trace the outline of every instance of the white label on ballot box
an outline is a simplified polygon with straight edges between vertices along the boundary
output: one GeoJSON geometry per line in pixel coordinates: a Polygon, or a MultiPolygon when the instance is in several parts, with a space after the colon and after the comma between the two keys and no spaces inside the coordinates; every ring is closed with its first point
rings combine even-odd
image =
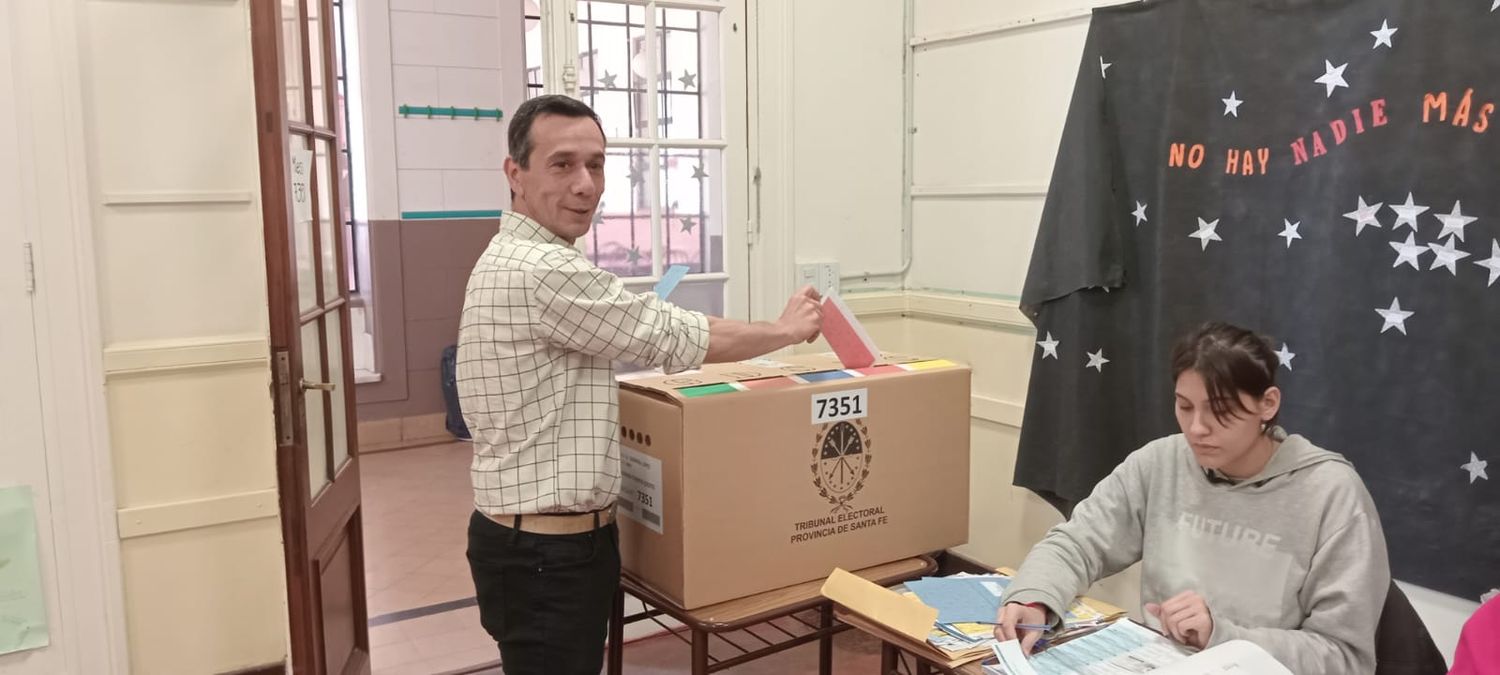
{"type": "Polygon", "coordinates": [[[863,418],[868,415],[869,405],[867,389],[859,389],[814,395],[811,400],[812,424],[817,425],[846,420],[863,418]]]}
{"type": "Polygon", "coordinates": [[[664,508],[662,493],[662,467],[661,460],[621,445],[622,476],[621,489],[617,502],[620,512],[659,534],[663,533],[662,515],[664,508]]]}

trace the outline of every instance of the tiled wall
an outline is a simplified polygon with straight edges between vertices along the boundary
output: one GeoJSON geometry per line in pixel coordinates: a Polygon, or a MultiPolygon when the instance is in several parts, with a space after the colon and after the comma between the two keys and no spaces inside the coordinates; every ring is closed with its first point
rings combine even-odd
{"type": "Polygon", "coordinates": [[[462,210],[498,210],[508,206],[508,192],[502,170],[507,151],[505,132],[510,115],[523,99],[525,75],[521,0],[392,0],[390,27],[391,83],[394,105],[499,108],[505,113],[501,120],[447,119],[421,116],[397,117],[394,125],[399,206],[402,213],[462,210]]]}
{"type": "MultiPolygon", "coordinates": [[[[496,219],[401,219],[412,212],[495,211],[509,208],[508,190],[502,169],[508,151],[504,132],[515,109],[524,99],[525,72],[522,0],[388,0],[388,49],[367,49],[365,59],[388,59],[388,63],[366,63],[365,100],[390,102],[389,110],[371,111],[371,116],[390,115],[369,124],[372,149],[394,140],[394,156],[383,158],[376,151],[367,154],[372,176],[388,175],[394,159],[394,185],[372,179],[370,190],[395,190],[398,209],[373,211],[369,225],[369,280],[367,301],[374,338],[375,366],[381,380],[358,386],[358,417],[363,422],[427,416],[444,411],[438,377],[442,348],[456,342],[464,289],[472,266],[499,226],[496,219]],[[501,121],[399,116],[398,106],[499,108],[504,112],[501,121]]],[[[377,32],[386,25],[374,22],[377,32]]]]}
{"type": "Polygon", "coordinates": [[[498,230],[497,219],[441,220],[375,221],[370,223],[374,292],[381,300],[376,303],[372,321],[376,327],[376,365],[382,376],[381,382],[358,385],[358,418],[363,421],[424,416],[444,411],[439,378],[441,352],[446,346],[456,344],[466,282],[475,262],[498,230]]]}

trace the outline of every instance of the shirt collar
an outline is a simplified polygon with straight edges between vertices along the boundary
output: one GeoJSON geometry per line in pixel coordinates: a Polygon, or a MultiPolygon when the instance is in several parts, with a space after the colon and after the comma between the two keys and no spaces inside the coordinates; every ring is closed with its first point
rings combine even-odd
{"type": "Polygon", "coordinates": [[[543,243],[548,243],[563,246],[571,246],[566,240],[546,228],[536,221],[525,215],[514,211],[506,211],[502,214],[500,229],[503,232],[515,238],[543,243]]]}

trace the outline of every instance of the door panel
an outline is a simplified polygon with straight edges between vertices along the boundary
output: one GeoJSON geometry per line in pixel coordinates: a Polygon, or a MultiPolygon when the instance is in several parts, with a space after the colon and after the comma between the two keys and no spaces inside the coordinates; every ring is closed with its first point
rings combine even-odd
{"type": "Polygon", "coordinates": [[[274,386],[278,420],[278,472],[286,556],[293,673],[344,675],[369,672],[357,442],[354,424],[353,384],[348,316],[348,277],[342,213],[348,190],[336,183],[348,177],[338,152],[340,128],[334,125],[338,88],[333,86],[335,62],[331,0],[283,0],[278,3],[251,3],[272,346],[277,366],[274,386]]]}

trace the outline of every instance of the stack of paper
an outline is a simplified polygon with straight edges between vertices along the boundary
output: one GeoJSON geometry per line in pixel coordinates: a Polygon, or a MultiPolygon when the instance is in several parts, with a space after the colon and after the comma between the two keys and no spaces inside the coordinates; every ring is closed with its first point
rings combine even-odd
{"type": "Polygon", "coordinates": [[[926,605],[938,610],[938,618],[929,635],[928,643],[954,658],[986,652],[995,641],[994,631],[1000,605],[1000,599],[1009,583],[1009,578],[1001,575],[979,575],[959,574],[948,577],[928,577],[906,583],[906,589],[926,605]]]}
{"type": "Polygon", "coordinates": [[[1052,647],[1027,657],[1016,640],[996,643],[993,649],[996,658],[982,665],[986,675],[1061,675],[1071,673],[1087,673],[1099,675],[1149,673],[1163,675],[1207,675],[1230,671],[1253,673],[1260,675],[1290,675],[1290,671],[1259,647],[1245,641],[1231,641],[1194,654],[1187,648],[1132,621],[1117,622],[1087,636],[1052,647]]]}
{"type": "MultiPolygon", "coordinates": [[[[1010,582],[1006,569],[995,575],[956,575],[946,578],[927,578],[888,589],[840,569],[835,569],[821,589],[823,596],[846,608],[863,622],[868,621],[896,634],[897,639],[925,643],[932,654],[925,658],[949,661],[950,666],[979,661],[995,644],[994,631],[1002,596],[1010,582]]],[[[1108,615],[1095,607],[1109,607],[1094,602],[1078,600],[1070,607],[1060,630],[1049,632],[1046,638],[1057,644],[1100,629],[1100,624],[1124,616],[1124,611],[1111,608],[1108,615]]],[[[845,620],[855,623],[855,616],[849,616],[845,620]]]]}
{"type": "MultiPolygon", "coordinates": [[[[929,577],[905,583],[905,591],[938,611],[938,618],[928,638],[929,643],[954,658],[986,651],[997,642],[994,635],[1003,595],[1010,582],[1010,577],[998,574],[988,575],[957,574],[949,577],[929,577]]],[[[1119,618],[1121,614],[1107,615],[1080,601],[1075,601],[1068,610],[1059,629],[1046,635],[1050,641],[1063,641],[1078,638],[1119,618]]]]}
{"type": "Polygon", "coordinates": [[[906,583],[906,587],[925,604],[939,610],[938,621],[943,624],[964,623],[993,623],[998,616],[1001,598],[1009,583],[1009,578],[999,575],[956,575],[948,577],[928,577],[906,583]]]}
{"type": "Polygon", "coordinates": [[[1058,675],[1083,671],[1094,673],[1138,673],[1157,668],[1183,660],[1188,655],[1186,649],[1157,633],[1128,620],[1118,622],[1084,637],[1063,643],[1027,657],[1023,656],[1018,642],[1010,641],[997,645],[995,651],[1007,675],[1058,675]]]}

